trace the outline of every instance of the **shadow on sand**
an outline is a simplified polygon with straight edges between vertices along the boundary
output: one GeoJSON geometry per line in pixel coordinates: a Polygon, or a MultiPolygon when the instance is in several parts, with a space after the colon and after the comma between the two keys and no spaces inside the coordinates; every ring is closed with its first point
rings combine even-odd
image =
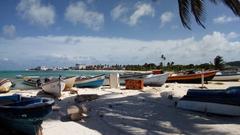
{"type": "MultiPolygon", "coordinates": [[[[107,135],[131,134],[136,135],[175,134],[213,134],[224,135],[231,134],[226,130],[222,131],[214,129],[213,127],[220,124],[240,124],[240,118],[212,115],[206,115],[202,113],[188,111],[177,109],[175,106],[175,99],[169,100],[168,97],[168,93],[161,93],[161,97],[153,97],[151,93],[141,93],[137,95],[131,96],[122,96],[123,93],[112,93],[102,96],[98,99],[90,102],[84,103],[90,109],[89,114],[88,112],[89,117],[85,118],[85,122],[75,122],[90,129],[96,130],[102,134],[107,135]]],[[[75,105],[74,100],[75,96],[74,96],[63,99],[62,101],[56,100],[56,105],[60,107],[60,110],[54,112],[46,119],[50,121],[53,120],[58,120],[67,121],[66,116],[66,108],[71,105],[75,105]]]]}

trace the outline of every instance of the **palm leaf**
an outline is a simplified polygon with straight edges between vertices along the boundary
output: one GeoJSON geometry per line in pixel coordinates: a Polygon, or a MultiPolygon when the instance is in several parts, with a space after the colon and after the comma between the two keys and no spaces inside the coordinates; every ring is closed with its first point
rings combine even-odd
{"type": "Polygon", "coordinates": [[[190,13],[189,8],[190,4],[189,0],[178,0],[179,8],[179,12],[180,18],[182,23],[185,28],[191,29],[190,24],[190,13]]]}
{"type": "Polygon", "coordinates": [[[191,0],[191,10],[195,18],[196,22],[204,28],[205,28],[205,27],[202,22],[206,21],[205,20],[204,15],[204,8],[203,3],[204,5],[203,1],[204,2],[203,0],[191,0]]]}

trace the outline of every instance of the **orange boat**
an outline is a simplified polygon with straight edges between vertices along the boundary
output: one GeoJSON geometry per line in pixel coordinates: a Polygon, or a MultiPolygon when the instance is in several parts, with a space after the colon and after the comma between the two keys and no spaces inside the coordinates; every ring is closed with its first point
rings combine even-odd
{"type": "Polygon", "coordinates": [[[206,71],[202,73],[202,72],[198,73],[191,72],[191,73],[184,74],[170,75],[167,80],[166,82],[169,83],[173,82],[184,83],[201,83],[202,74],[203,74],[204,78],[205,83],[206,82],[212,80],[215,75],[217,71],[218,70],[214,70],[210,71],[206,71]]]}

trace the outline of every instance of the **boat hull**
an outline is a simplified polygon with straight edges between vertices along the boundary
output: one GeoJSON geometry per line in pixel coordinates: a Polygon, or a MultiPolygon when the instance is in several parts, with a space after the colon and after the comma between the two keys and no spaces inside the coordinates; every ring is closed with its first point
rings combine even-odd
{"type": "Polygon", "coordinates": [[[44,117],[52,111],[52,105],[54,104],[54,100],[53,99],[45,98],[28,98],[22,97],[19,95],[11,95],[13,96],[8,96],[0,97],[0,124],[12,130],[13,129],[16,131],[22,133],[20,134],[34,135],[39,131],[44,117]]]}
{"type": "Polygon", "coordinates": [[[57,81],[47,83],[47,84],[42,85],[42,87],[43,91],[52,95],[56,97],[60,97],[62,92],[65,87],[65,83],[61,80],[57,80],[57,81]]]}
{"type": "Polygon", "coordinates": [[[166,81],[168,77],[168,74],[166,73],[164,74],[160,74],[152,75],[154,74],[147,75],[144,79],[144,85],[147,86],[162,86],[166,81]]]}
{"type": "Polygon", "coordinates": [[[105,76],[98,76],[96,77],[91,78],[87,79],[77,80],[76,81],[74,86],[80,88],[95,88],[99,87],[103,85],[105,76]]]}
{"type": "Polygon", "coordinates": [[[223,104],[207,102],[192,101],[186,100],[179,100],[177,106],[178,108],[201,112],[210,113],[222,115],[236,116],[240,116],[240,106],[231,105],[227,104],[223,104]]]}
{"type": "Polygon", "coordinates": [[[240,75],[217,75],[212,79],[215,81],[239,81],[240,79],[240,75]]]}
{"type": "Polygon", "coordinates": [[[72,88],[74,84],[77,77],[69,77],[71,78],[67,78],[63,80],[65,84],[65,86],[64,90],[67,90],[72,88]]]}
{"type": "MultiPolygon", "coordinates": [[[[201,83],[202,79],[202,73],[198,73],[199,74],[182,75],[176,76],[169,76],[166,82],[169,83],[175,83],[173,82],[182,83],[201,83]]],[[[217,71],[208,71],[210,72],[205,72],[203,73],[204,75],[204,80],[205,82],[210,81],[213,79],[217,71]]]]}
{"type": "Polygon", "coordinates": [[[0,80],[0,93],[4,93],[9,91],[11,86],[12,86],[12,84],[10,80],[4,79],[2,80],[0,80]]]}

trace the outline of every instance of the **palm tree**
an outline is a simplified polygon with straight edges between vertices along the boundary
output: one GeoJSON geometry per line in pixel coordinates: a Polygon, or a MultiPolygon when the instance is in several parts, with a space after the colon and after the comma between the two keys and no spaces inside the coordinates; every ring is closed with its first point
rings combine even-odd
{"type": "MultiPolygon", "coordinates": [[[[181,21],[184,27],[191,30],[191,26],[190,25],[191,20],[190,16],[193,15],[195,19],[195,20],[198,24],[204,28],[205,28],[204,24],[202,23],[205,21],[204,16],[204,5],[206,1],[207,0],[178,0],[179,9],[179,13],[181,21]]],[[[232,10],[232,11],[236,16],[240,17],[240,1],[238,0],[208,0],[208,1],[213,3],[216,4],[222,3],[232,10]]]]}

